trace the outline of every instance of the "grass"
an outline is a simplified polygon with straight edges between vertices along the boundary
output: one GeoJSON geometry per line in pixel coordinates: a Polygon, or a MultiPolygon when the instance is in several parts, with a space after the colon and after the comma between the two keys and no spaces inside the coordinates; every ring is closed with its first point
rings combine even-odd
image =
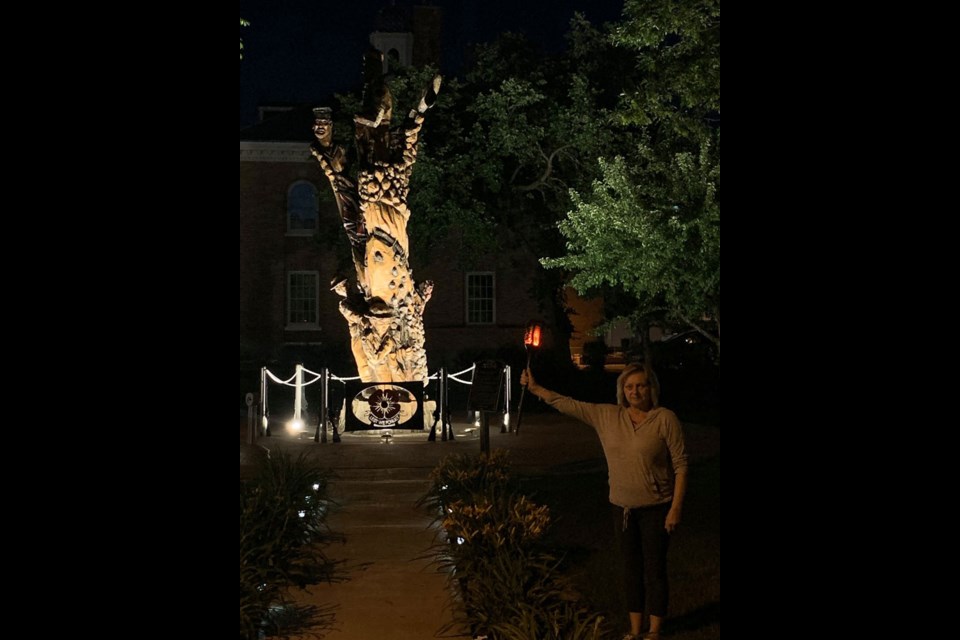
{"type": "MultiPolygon", "coordinates": [[[[581,594],[622,633],[627,630],[627,613],[622,591],[619,555],[614,546],[614,535],[610,512],[606,472],[582,474],[521,477],[522,490],[539,503],[548,505],[555,520],[548,541],[565,551],[568,570],[581,594]]],[[[690,466],[690,481],[682,525],[671,541],[668,563],[670,578],[670,612],[664,626],[664,635],[672,640],[714,640],[720,638],[720,460],[718,456],[690,466]]]]}

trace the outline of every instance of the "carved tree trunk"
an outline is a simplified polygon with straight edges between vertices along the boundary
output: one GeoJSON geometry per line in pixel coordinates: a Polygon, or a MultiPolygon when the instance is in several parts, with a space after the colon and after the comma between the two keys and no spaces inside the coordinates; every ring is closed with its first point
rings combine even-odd
{"type": "Polygon", "coordinates": [[[377,113],[358,114],[355,118],[359,164],[356,184],[350,179],[344,164],[344,149],[330,146],[332,127],[328,109],[315,109],[314,133],[317,138],[313,151],[332,187],[346,234],[351,245],[356,278],[333,283],[333,289],[341,296],[340,309],[349,324],[352,351],[363,382],[427,381],[427,363],[422,315],[434,284],[428,280],[416,286],[410,266],[407,226],[410,216],[407,200],[409,181],[416,158],[418,137],[426,111],[435,99],[440,83],[439,75],[402,126],[390,130],[389,119],[382,116],[391,110],[389,91],[380,82],[377,87],[378,102],[377,113]]]}

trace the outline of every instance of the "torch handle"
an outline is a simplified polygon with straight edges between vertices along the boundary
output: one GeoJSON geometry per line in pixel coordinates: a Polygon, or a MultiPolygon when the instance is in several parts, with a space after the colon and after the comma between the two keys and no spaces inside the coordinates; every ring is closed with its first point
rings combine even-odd
{"type": "MultiPolygon", "coordinates": [[[[526,386],[523,386],[521,390],[521,394],[518,406],[518,413],[516,426],[514,431],[515,435],[519,435],[522,418],[522,413],[523,401],[525,396],[526,386]]],[[[530,367],[531,358],[532,354],[528,347],[525,347],[527,351],[527,361],[525,371],[530,367]]]]}

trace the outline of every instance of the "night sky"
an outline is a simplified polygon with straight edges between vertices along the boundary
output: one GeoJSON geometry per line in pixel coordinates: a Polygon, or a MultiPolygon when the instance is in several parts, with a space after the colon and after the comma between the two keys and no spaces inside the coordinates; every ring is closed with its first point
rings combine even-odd
{"type": "MultiPolygon", "coordinates": [[[[258,103],[323,103],[331,93],[346,91],[361,82],[361,56],[366,47],[378,10],[389,4],[389,0],[240,0],[240,15],[252,24],[241,30],[244,46],[244,58],[240,63],[240,127],[255,122],[258,103]]],[[[595,24],[618,20],[622,10],[623,0],[435,0],[426,4],[443,7],[443,74],[457,74],[464,61],[464,47],[472,43],[490,41],[503,31],[520,32],[549,51],[558,51],[564,46],[563,36],[575,11],[579,11],[595,24]]],[[[411,7],[413,0],[398,0],[398,6],[411,7]]]]}

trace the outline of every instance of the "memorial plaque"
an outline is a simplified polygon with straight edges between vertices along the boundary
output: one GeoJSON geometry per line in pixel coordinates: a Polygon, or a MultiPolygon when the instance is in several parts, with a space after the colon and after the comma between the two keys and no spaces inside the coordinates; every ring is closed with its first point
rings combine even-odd
{"type": "Polygon", "coordinates": [[[381,383],[352,381],[345,384],[346,402],[346,414],[345,427],[347,431],[385,429],[401,429],[424,430],[423,401],[424,385],[419,382],[399,382],[381,383]]]}
{"type": "Polygon", "coordinates": [[[477,362],[473,378],[473,383],[470,389],[468,404],[468,411],[478,411],[497,412],[499,407],[500,394],[503,384],[503,373],[504,365],[500,362],[492,360],[477,362]]]}

